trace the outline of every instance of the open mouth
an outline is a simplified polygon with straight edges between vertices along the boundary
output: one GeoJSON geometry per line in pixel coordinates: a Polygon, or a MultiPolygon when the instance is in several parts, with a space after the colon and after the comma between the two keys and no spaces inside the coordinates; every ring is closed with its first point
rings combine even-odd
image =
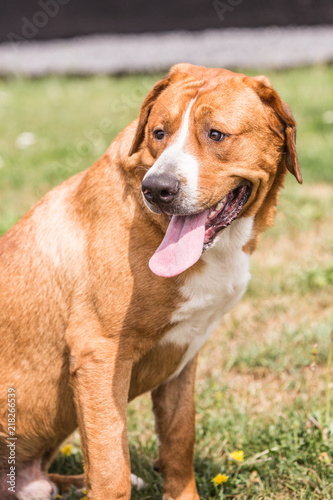
{"type": "Polygon", "coordinates": [[[244,182],[238,186],[227,194],[218,204],[211,208],[197,214],[181,215],[173,215],[170,221],[164,237],[160,245],[151,258],[149,262],[149,266],[153,273],[162,277],[173,277],[178,275],[188,269],[200,259],[202,252],[211,246],[217,234],[233,222],[238,216],[251,195],[252,185],[244,182]]]}
{"type": "Polygon", "coordinates": [[[231,191],[215,206],[209,209],[208,215],[205,224],[204,249],[209,248],[216,237],[217,233],[232,223],[232,221],[236,219],[251,195],[252,187],[248,184],[243,184],[231,191]]]}

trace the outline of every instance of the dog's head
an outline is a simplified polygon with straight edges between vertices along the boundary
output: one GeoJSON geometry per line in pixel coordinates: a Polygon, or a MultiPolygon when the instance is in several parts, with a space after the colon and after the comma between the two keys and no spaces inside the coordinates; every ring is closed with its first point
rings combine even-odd
{"type": "Polygon", "coordinates": [[[185,242],[182,256],[164,254],[165,258],[183,259],[187,262],[171,271],[161,272],[163,276],[178,274],[180,269],[189,267],[189,262],[200,257],[202,250],[210,247],[222,230],[239,217],[255,217],[258,233],[272,223],[278,192],[287,169],[302,183],[302,179],[295,147],[295,122],[289,108],[272,88],[267,77],[251,77],[219,69],[208,69],[187,64],[180,64],[173,67],[167,77],[157,83],[147,96],[142,106],[130,155],[137,154],[142,164],[149,168],[142,182],[142,192],[147,208],[156,213],[164,213],[173,216],[162,246],[170,249],[170,245],[177,246],[181,238],[185,242]],[[183,258],[195,246],[197,255],[191,259],[183,258]]]}

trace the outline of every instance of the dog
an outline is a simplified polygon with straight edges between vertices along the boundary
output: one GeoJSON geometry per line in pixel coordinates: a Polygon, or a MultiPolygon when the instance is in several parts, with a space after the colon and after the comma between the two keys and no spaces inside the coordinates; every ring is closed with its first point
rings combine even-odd
{"type": "Polygon", "coordinates": [[[250,278],[249,261],[260,234],[273,224],[279,192],[289,170],[301,184],[302,179],[295,146],[295,121],[289,107],[282,101],[265,76],[251,77],[221,69],[209,69],[188,64],[178,64],[149,92],[142,105],[139,117],[120,133],[103,156],[87,170],[67,180],[44,196],[0,241],[1,288],[0,293],[1,364],[0,369],[0,409],[1,498],[47,500],[57,491],[46,472],[61,443],[79,426],[83,452],[87,498],[94,500],[130,499],[131,488],[126,416],[128,402],[146,391],[151,391],[160,453],[156,463],[164,478],[164,500],[198,500],[193,467],[195,428],[194,388],[197,354],[225,314],[241,299],[250,278]],[[13,449],[15,456],[14,466],[9,465],[13,449]]]}

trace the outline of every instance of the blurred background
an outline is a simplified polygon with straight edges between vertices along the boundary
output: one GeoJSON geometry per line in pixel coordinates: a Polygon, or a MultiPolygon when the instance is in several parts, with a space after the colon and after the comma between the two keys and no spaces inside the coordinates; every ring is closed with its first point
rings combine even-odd
{"type": "Polygon", "coordinates": [[[73,74],[119,73],[166,70],[171,64],[183,60],[197,64],[240,67],[266,67],[283,68],[297,65],[328,62],[332,60],[333,52],[332,30],[328,27],[333,24],[333,3],[329,0],[283,0],[279,2],[272,0],[208,0],[154,2],[150,0],[128,0],[123,2],[98,0],[94,2],[75,0],[15,0],[15,2],[2,2],[0,8],[0,40],[3,44],[0,50],[0,74],[14,74],[41,75],[46,73],[73,74]]]}
{"type": "MultiPolygon", "coordinates": [[[[75,173],[88,167],[102,154],[119,131],[137,116],[144,97],[155,82],[175,63],[182,62],[226,68],[252,75],[265,73],[283,99],[290,105],[298,124],[297,145],[304,182],[300,187],[290,175],[281,194],[275,226],[264,234],[252,259],[252,280],[248,291],[239,305],[226,317],[202,352],[199,364],[197,390],[197,440],[195,466],[200,499],[333,499],[333,426],[332,391],[333,321],[332,302],[333,280],[333,4],[331,0],[204,0],[158,2],[126,0],[122,2],[99,0],[14,0],[0,3],[0,234],[4,233],[47,191],[75,173]]],[[[158,499],[162,497],[162,479],[151,467],[157,451],[149,395],[135,400],[129,409],[130,445],[133,471],[144,479],[147,487],[142,491],[133,490],[132,498],[158,499]]],[[[72,474],[82,471],[82,461],[78,433],[68,440],[53,465],[53,471],[72,474]]],[[[86,493],[74,490],[61,498],[83,498],[86,493]]]]}

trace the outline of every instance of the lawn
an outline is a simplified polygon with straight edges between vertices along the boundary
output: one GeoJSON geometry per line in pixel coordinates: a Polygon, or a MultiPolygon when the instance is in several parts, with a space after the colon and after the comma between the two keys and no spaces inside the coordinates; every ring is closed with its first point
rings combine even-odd
{"type": "MultiPolygon", "coordinates": [[[[290,175],[281,197],[275,226],[264,235],[252,259],[252,281],[242,301],[224,320],[200,354],[196,392],[197,414],[197,436],[195,467],[200,499],[333,499],[333,395],[332,350],[333,230],[333,68],[324,66],[279,72],[266,72],[274,86],[293,111],[298,124],[298,149],[304,180],[302,187],[290,175]],[[216,484],[211,480],[217,476],[223,482],[216,484]]],[[[144,96],[159,75],[120,77],[99,77],[81,79],[52,77],[33,81],[17,79],[0,82],[0,234],[5,231],[36,201],[53,186],[93,163],[122,128],[136,116],[144,96]]],[[[134,400],[129,407],[129,435],[133,472],[143,478],[147,486],[140,492],[133,490],[132,499],[157,499],[162,497],[162,479],[152,468],[157,448],[149,395],[134,400]]],[[[76,473],[82,466],[77,434],[71,438],[53,466],[54,471],[76,473]]],[[[73,492],[69,498],[81,497],[73,492]]]]}

